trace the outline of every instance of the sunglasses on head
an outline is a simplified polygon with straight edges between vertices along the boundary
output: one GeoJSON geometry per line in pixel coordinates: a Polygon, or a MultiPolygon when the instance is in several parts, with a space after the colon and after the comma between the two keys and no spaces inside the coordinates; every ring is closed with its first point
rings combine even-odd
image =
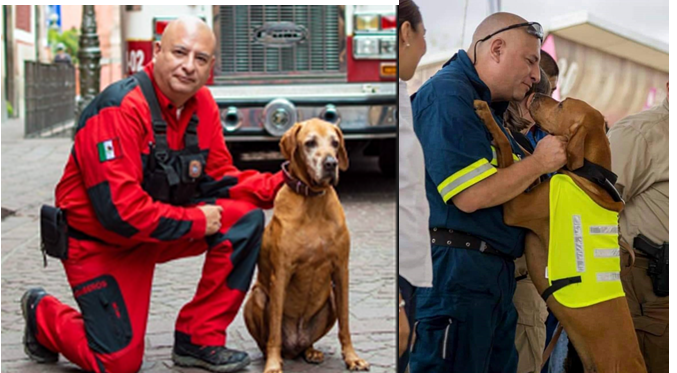
{"type": "Polygon", "coordinates": [[[500,33],[513,29],[521,27],[527,27],[527,33],[538,38],[543,43],[544,34],[542,26],[537,22],[525,22],[527,23],[522,23],[511,25],[494,32],[487,36],[479,40],[475,43],[474,48],[473,55],[476,62],[477,57],[476,54],[476,48],[478,43],[483,42],[500,33]]]}

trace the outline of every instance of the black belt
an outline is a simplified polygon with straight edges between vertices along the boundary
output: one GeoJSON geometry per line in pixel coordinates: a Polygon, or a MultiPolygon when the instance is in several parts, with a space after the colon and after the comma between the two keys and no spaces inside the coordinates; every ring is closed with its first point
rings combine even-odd
{"type": "Polygon", "coordinates": [[[478,251],[484,254],[496,256],[506,260],[512,261],[516,258],[495,249],[485,242],[478,238],[468,234],[445,228],[430,228],[431,243],[435,245],[446,246],[457,248],[461,248],[478,251]]]}

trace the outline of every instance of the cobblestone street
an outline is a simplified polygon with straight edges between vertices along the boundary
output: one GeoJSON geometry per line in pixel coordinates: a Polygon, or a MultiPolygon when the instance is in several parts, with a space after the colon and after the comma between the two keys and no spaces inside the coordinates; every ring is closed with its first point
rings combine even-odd
{"type": "MultiPolygon", "coordinates": [[[[62,357],[57,365],[38,365],[26,359],[21,342],[24,324],[19,305],[20,296],[28,287],[41,286],[65,303],[77,308],[60,263],[50,258],[48,268],[43,268],[39,244],[39,209],[42,204],[53,203],[54,188],[60,177],[71,148],[70,139],[22,139],[22,122],[10,121],[2,124],[2,242],[2,372],[12,373],[49,372],[78,372],[77,368],[62,357]]],[[[351,159],[351,169],[342,175],[339,192],[345,211],[352,242],[350,264],[350,323],[354,345],[359,355],[371,363],[371,372],[394,372],[396,364],[396,321],[395,246],[396,182],[394,178],[385,178],[378,173],[375,159],[351,159]]],[[[170,358],[173,341],[173,326],[179,310],[193,295],[201,272],[204,256],[199,256],[159,265],[155,274],[146,340],[145,358],[141,372],[206,372],[202,370],[175,367],[170,358]]],[[[325,362],[320,365],[308,365],[301,359],[285,361],[285,372],[345,372],[336,327],[314,346],[325,353],[325,362]]],[[[264,363],[262,355],[246,329],[241,311],[228,331],[228,346],[247,351],[253,359],[248,372],[262,372],[264,363]]],[[[272,211],[265,213],[269,220],[272,211]]]]}

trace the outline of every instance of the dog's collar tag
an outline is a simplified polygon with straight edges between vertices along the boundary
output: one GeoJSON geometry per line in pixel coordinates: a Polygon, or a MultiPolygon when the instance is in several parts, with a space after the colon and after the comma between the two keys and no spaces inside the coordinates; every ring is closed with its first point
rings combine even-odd
{"type": "Polygon", "coordinates": [[[290,174],[289,169],[290,162],[288,160],[282,164],[282,169],[285,183],[296,193],[308,197],[310,197],[322,195],[326,192],[324,190],[320,191],[313,191],[308,185],[304,183],[300,180],[295,178],[290,174]]]}

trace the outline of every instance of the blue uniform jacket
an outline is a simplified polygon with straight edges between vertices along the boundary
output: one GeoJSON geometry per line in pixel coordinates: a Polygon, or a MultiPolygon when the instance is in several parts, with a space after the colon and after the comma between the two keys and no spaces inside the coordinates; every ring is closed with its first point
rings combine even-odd
{"type": "MultiPolygon", "coordinates": [[[[430,208],[429,227],[441,227],[466,232],[482,239],[498,250],[514,257],[520,257],[523,252],[525,230],[507,226],[503,221],[502,207],[498,206],[479,210],[470,214],[463,212],[453,204],[452,198],[462,191],[496,173],[494,153],[491,146],[491,134],[473,109],[473,101],[479,99],[489,102],[495,119],[504,131],[502,118],[509,102],[492,103],[489,89],[480,79],[465,51],[461,50],[434,76],[424,84],[412,98],[412,105],[415,131],[423,147],[426,173],[426,193],[430,208]]],[[[509,136],[515,157],[524,156],[514,140],[509,136]]]]}

